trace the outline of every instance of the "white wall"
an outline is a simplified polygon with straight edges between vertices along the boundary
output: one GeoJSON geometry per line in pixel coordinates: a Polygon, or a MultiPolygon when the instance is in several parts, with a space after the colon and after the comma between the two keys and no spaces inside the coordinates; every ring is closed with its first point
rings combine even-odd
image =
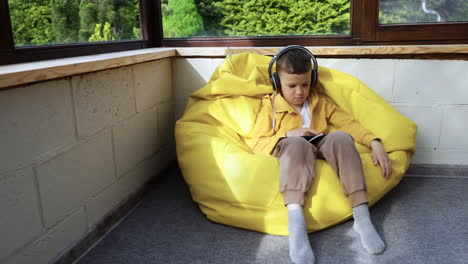
{"type": "Polygon", "coordinates": [[[0,91],[0,263],[47,263],[67,247],[81,238],[110,211],[142,188],[143,184],[175,160],[175,151],[173,134],[174,124],[174,105],[171,75],[171,58],[45,82],[0,91]]]}
{"type": "MultiPolygon", "coordinates": [[[[174,117],[181,118],[189,95],[206,84],[214,69],[224,60],[203,58],[193,59],[171,58],[75,76],[0,91],[0,263],[46,263],[82,237],[109,212],[136,191],[148,180],[175,160],[174,141],[174,117]]],[[[337,69],[356,76],[419,125],[418,148],[412,163],[447,164],[468,165],[467,115],[468,111],[468,61],[456,61],[359,59],[319,59],[320,65],[337,69]]]]}
{"type": "MultiPolygon", "coordinates": [[[[353,75],[361,80],[403,114],[418,124],[419,128],[417,139],[417,151],[411,163],[426,164],[451,164],[468,165],[468,138],[465,134],[468,129],[468,62],[452,60],[407,60],[385,59],[318,59],[318,65],[335,69],[353,75]]],[[[190,78],[173,78],[176,103],[176,119],[180,118],[183,112],[188,97],[192,92],[206,84],[217,65],[221,63],[223,59],[215,59],[195,58],[191,59],[175,58],[173,62],[173,75],[178,76],[186,76],[190,78]]]]}

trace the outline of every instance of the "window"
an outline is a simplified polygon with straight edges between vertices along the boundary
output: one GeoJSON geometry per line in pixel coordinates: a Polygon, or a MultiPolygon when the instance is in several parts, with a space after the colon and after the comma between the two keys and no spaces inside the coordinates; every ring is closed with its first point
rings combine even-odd
{"type": "Polygon", "coordinates": [[[283,46],[291,44],[310,46],[421,44],[468,44],[468,1],[464,0],[0,0],[0,65],[23,62],[94,54],[151,47],[230,46],[283,46]]]}
{"type": "Polygon", "coordinates": [[[40,45],[95,42],[106,41],[131,40],[137,40],[141,39],[140,15],[139,0],[120,1],[104,0],[99,1],[89,0],[38,0],[34,1],[20,0],[8,0],[9,10],[13,34],[13,39],[16,47],[35,45],[40,45]]]}
{"type": "Polygon", "coordinates": [[[467,0],[319,0],[179,0],[162,0],[163,46],[282,46],[290,44],[298,44],[310,46],[331,45],[359,45],[468,43],[468,7],[467,0]],[[180,22],[182,17],[193,19],[186,25],[180,22]],[[437,17],[433,14],[439,10],[441,21],[437,23],[437,17]]]}
{"type": "Polygon", "coordinates": [[[468,1],[464,0],[447,0],[443,1],[439,0],[438,1],[424,0],[407,0],[403,1],[385,0],[381,0],[379,10],[379,24],[397,24],[420,23],[436,23],[459,22],[468,22],[468,1]]]}
{"type": "Polygon", "coordinates": [[[362,0],[363,14],[367,23],[363,24],[363,31],[362,40],[366,42],[372,42],[377,44],[386,43],[406,44],[421,43],[425,44],[440,43],[467,43],[468,39],[467,31],[468,33],[468,9],[466,0],[378,0],[366,1],[362,0]],[[439,22],[437,15],[441,17],[439,22]]]}
{"type": "Polygon", "coordinates": [[[235,1],[209,0],[163,0],[162,7],[163,32],[165,38],[198,37],[225,37],[248,36],[292,36],[315,35],[350,35],[350,0],[325,0],[321,1],[313,0],[239,0],[235,1]]]}
{"type": "Polygon", "coordinates": [[[159,8],[155,0],[0,0],[0,65],[48,59],[87,55],[102,53],[161,46],[158,40],[160,30],[158,19],[159,8]]]}

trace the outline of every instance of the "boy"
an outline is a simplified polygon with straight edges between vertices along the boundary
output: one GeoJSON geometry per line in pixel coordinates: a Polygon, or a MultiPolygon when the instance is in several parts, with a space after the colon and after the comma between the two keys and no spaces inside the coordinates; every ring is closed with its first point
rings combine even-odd
{"type": "Polygon", "coordinates": [[[271,120],[271,127],[264,127],[265,122],[258,122],[252,133],[253,140],[248,143],[255,153],[270,154],[278,158],[280,166],[280,190],[288,210],[289,254],[293,263],[300,264],[305,263],[309,264],[314,263],[314,254],[309,242],[303,211],[304,200],[315,175],[315,158],[325,159],[331,166],[338,176],[342,184],[344,192],[350,201],[353,211],[354,222],[353,229],[360,235],[362,244],[366,251],[372,254],[378,254],[384,251],[385,245],[374,228],[369,215],[366,186],[361,161],[353,140],[371,148],[374,165],[381,165],[383,176],[388,180],[392,172],[391,163],[379,139],[363,127],[347,113],[328,101],[318,93],[314,85],[317,81],[317,65],[312,53],[303,47],[295,45],[284,48],[272,59],[269,69],[273,85],[276,90],[273,95],[264,97],[257,120],[271,120]],[[313,145],[302,137],[321,133],[327,135],[313,145]],[[330,122],[339,131],[327,133],[327,127],[330,122]],[[276,75],[271,73],[272,65],[276,62],[276,75]],[[279,141],[282,136],[286,138],[279,141]]]}

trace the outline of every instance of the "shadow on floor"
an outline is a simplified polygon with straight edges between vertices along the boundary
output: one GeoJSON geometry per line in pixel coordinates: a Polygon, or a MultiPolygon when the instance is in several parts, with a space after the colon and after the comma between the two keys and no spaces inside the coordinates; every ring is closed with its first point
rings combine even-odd
{"type": "MultiPolygon", "coordinates": [[[[264,264],[289,263],[287,237],[268,235],[218,224],[208,221],[194,203],[178,169],[174,169],[162,177],[159,184],[147,194],[141,204],[94,248],[77,263],[80,264],[104,264],[109,263],[150,264],[214,263],[227,264],[264,264]]],[[[316,263],[434,263],[468,263],[468,178],[450,179],[414,177],[407,177],[393,190],[370,210],[377,229],[387,243],[387,249],[383,254],[375,256],[367,254],[361,247],[358,237],[352,230],[352,221],[348,221],[334,227],[308,235],[316,256],[316,263]]]]}

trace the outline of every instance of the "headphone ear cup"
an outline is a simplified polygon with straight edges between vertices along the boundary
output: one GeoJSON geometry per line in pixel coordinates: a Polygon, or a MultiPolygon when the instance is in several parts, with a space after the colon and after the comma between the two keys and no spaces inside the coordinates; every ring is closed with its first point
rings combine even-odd
{"type": "Polygon", "coordinates": [[[317,83],[318,75],[316,70],[312,70],[311,76],[312,80],[312,87],[316,87],[315,86],[317,83]]]}
{"type": "Polygon", "coordinates": [[[273,85],[274,90],[277,91],[281,90],[281,85],[279,77],[279,76],[276,72],[271,75],[271,81],[273,85]]]}

